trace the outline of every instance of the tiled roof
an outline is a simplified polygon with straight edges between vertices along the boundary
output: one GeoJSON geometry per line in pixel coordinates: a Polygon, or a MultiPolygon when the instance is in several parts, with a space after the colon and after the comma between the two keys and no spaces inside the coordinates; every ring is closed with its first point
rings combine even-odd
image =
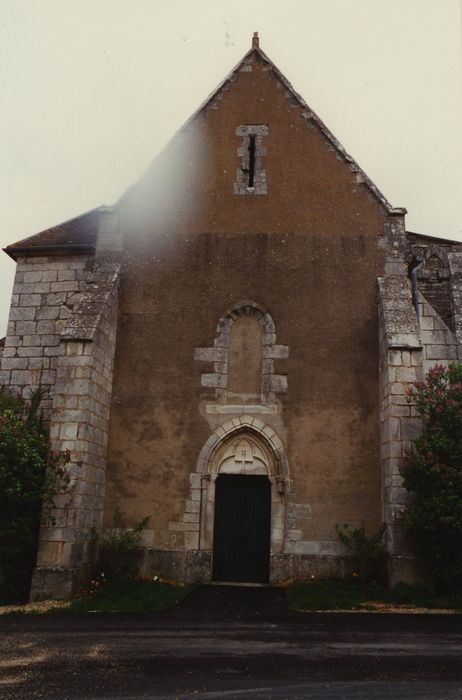
{"type": "Polygon", "coordinates": [[[432,245],[439,245],[450,244],[458,246],[462,245],[462,241],[437,237],[410,231],[406,231],[406,234],[411,243],[414,242],[413,238],[422,243],[426,243],[432,245]]]}
{"type": "Polygon", "coordinates": [[[94,248],[96,244],[100,209],[96,208],[79,216],[38,233],[7,246],[4,250],[14,259],[21,253],[44,249],[50,250],[64,248],[94,248]]]}

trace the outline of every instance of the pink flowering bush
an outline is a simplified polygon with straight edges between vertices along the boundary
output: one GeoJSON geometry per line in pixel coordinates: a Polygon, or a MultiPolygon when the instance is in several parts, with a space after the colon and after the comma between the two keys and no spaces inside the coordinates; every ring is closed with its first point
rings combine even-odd
{"type": "Polygon", "coordinates": [[[424,381],[416,383],[408,392],[408,399],[415,406],[422,421],[422,432],[406,456],[401,471],[405,487],[414,494],[415,499],[408,507],[405,519],[406,525],[413,538],[417,553],[427,568],[437,591],[454,591],[462,588],[462,363],[453,363],[448,367],[437,365],[430,369],[424,381]]]}

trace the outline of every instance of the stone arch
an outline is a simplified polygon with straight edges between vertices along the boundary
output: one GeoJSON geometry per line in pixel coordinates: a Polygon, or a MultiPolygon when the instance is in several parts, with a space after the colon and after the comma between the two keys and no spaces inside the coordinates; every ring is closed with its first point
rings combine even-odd
{"type": "Polygon", "coordinates": [[[190,485],[189,496],[186,502],[182,521],[169,523],[169,531],[184,533],[186,550],[210,552],[212,548],[215,486],[215,481],[219,472],[215,469],[216,465],[215,457],[223,445],[239,435],[249,435],[252,440],[259,441],[268,456],[268,477],[271,483],[272,495],[271,554],[279,554],[283,552],[286,515],[288,507],[292,502],[291,485],[288,460],[281,440],[274,430],[262,421],[249,415],[243,415],[227,421],[218,427],[203,445],[197,461],[195,470],[190,474],[190,485]]]}
{"type": "Polygon", "coordinates": [[[217,428],[204,445],[198,459],[196,472],[201,474],[200,507],[198,549],[212,551],[215,508],[215,482],[220,472],[221,459],[217,459],[221,451],[236,438],[240,437],[255,441],[266,455],[267,476],[271,484],[271,555],[279,554],[283,552],[286,506],[290,492],[289,467],[282,441],[273,429],[261,421],[250,416],[241,416],[226,422],[217,428]]]}
{"type": "Polygon", "coordinates": [[[423,264],[417,274],[419,282],[419,289],[428,303],[429,303],[448,327],[449,329],[454,330],[453,315],[450,288],[450,274],[446,251],[442,250],[441,246],[430,246],[425,252],[423,264]]]}
{"type": "Polygon", "coordinates": [[[275,374],[274,359],[287,359],[289,352],[288,346],[277,344],[275,323],[270,313],[260,305],[255,302],[246,301],[235,305],[224,314],[218,321],[213,347],[195,348],[195,361],[214,362],[214,373],[201,373],[201,386],[215,389],[215,394],[217,399],[228,401],[228,367],[230,334],[233,324],[242,317],[251,316],[256,319],[261,329],[262,356],[261,373],[261,403],[269,403],[275,400],[276,393],[283,393],[287,391],[287,375],[275,374]]]}
{"type": "Polygon", "coordinates": [[[278,477],[283,480],[288,480],[289,476],[289,472],[288,463],[282,441],[272,428],[259,419],[251,416],[242,415],[227,421],[215,429],[204,445],[199,455],[197,463],[196,472],[204,475],[211,475],[214,455],[223,442],[235,434],[247,432],[260,437],[266,445],[273,458],[274,472],[268,476],[278,477]]]}

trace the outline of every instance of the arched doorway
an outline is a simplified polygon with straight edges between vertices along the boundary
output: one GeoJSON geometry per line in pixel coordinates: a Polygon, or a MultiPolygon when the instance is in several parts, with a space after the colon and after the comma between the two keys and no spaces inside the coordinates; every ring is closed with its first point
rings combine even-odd
{"type": "Polygon", "coordinates": [[[253,436],[241,433],[225,443],[215,456],[214,465],[217,475],[215,482],[215,498],[213,540],[213,560],[212,579],[216,581],[268,583],[270,571],[271,517],[272,485],[268,477],[270,456],[264,446],[253,436]]]}
{"type": "MultiPolygon", "coordinates": [[[[288,577],[281,568],[285,543],[286,519],[288,508],[293,502],[293,496],[291,492],[289,466],[282,441],[273,428],[255,416],[242,414],[223,423],[217,427],[204,444],[197,459],[196,470],[190,474],[190,488],[182,521],[175,527],[176,523],[171,524],[170,531],[175,532],[177,528],[185,538],[187,581],[205,583],[213,580],[213,564],[215,515],[220,509],[215,507],[216,484],[222,475],[249,477],[254,476],[270,483],[270,525],[264,524],[265,537],[269,534],[269,582],[283,580],[288,577]]],[[[250,485],[250,481],[244,481],[243,485],[250,485]]],[[[267,523],[263,517],[260,522],[267,523]]],[[[268,551],[265,544],[266,557],[268,551]]]]}

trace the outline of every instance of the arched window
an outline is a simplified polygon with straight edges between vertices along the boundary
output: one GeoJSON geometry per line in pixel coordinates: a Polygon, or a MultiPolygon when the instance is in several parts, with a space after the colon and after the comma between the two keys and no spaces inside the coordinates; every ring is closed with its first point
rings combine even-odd
{"type": "MultiPolygon", "coordinates": [[[[270,314],[253,301],[234,307],[219,319],[213,346],[195,348],[195,360],[202,362],[213,363],[214,372],[201,373],[201,386],[215,391],[215,396],[221,407],[219,412],[224,412],[223,404],[269,404],[275,401],[276,394],[287,392],[287,375],[275,373],[274,362],[287,359],[289,354],[289,346],[277,344],[275,324],[270,314]]],[[[209,404],[207,410],[215,412],[209,404]]]]}
{"type": "Polygon", "coordinates": [[[423,268],[419,275],[419,290],[428,302],[449,328],[453,331],[453,320],[450,296],[449,271],[440,256],[435,253],[433,253],[426,258],[423,268]]]}
{"type": "Polygon", "coordinates": [[[251,395],[259,396],[261,391],[262,345],[262,329],[257,319],[253,316],[245,316],[236,320],[231,327],[228,352],[228,381],[227,386],[228,394],[251,395]]]}

